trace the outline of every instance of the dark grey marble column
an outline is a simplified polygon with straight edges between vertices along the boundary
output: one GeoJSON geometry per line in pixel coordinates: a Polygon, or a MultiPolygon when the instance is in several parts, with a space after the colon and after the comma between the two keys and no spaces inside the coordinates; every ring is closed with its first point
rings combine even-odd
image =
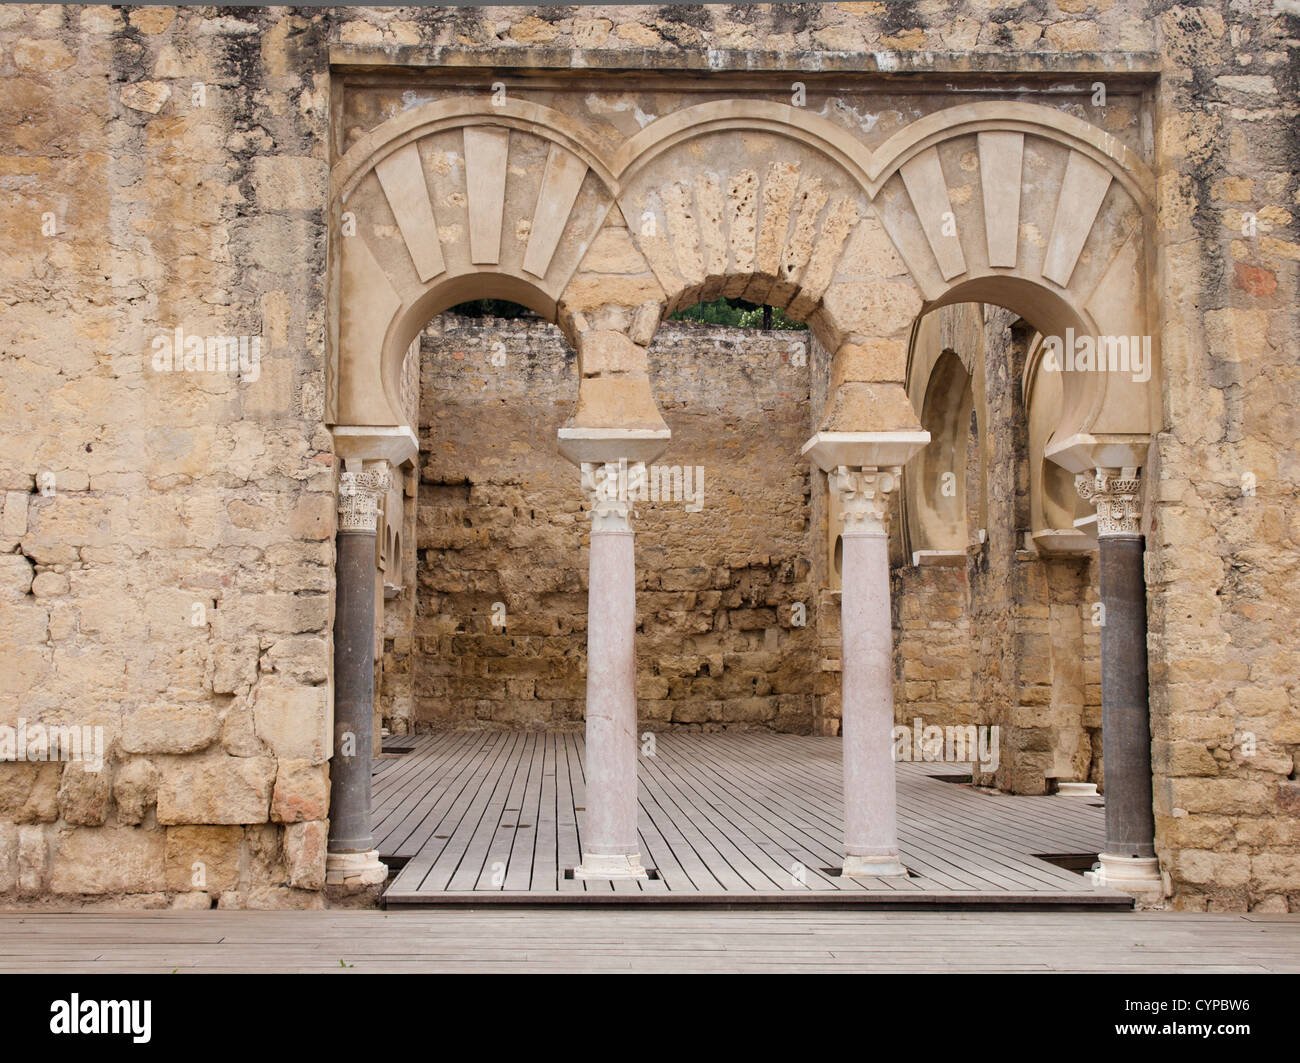
{"type": "Polygon", "coordinates": [[[1140,475],[1137,469],[1096,469],[1094,474],[1077,477],[1079,493],[1096,504],[1099,548],[1099,578],[1102,609],[1101,652],[1106,839],[1099,879],[1104,885],[1139,894],[1161,893],[1161,880],[1155,854],[1148,679],[1146,591],[1144,573],[1144,539],[1141,533],[1140,475]]]}
{"type": "Polygon", "coordinates": [[[373,643],[374,639],[376,541],[379,500],[387,489],[389,478],[387,463],[379,462],[360,471],[346,470],[340,478],[336,566],[336,597],[334,627],[334,744],[330,771],[331,787],[326,879],[328,884],[367,885],[384,882],[388,874],[375,849],[371,825],[371,785],[374,695],[373,643]]]}

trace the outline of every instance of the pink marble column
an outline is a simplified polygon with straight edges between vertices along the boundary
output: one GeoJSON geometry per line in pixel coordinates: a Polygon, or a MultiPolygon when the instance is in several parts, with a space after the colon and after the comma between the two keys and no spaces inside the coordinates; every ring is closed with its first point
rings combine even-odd
{"type": "Polygon", "coordinates": [[[896,785],[892,755],[893,699],[892,639],[887,522],[888,496],[898,482],[898,469],[838,467],[829,473],[831,489],[839,494],[843,520],[841,580],[843,777],[845,814],[845,858],[842,875],[854,877],[906,875],[898,849],[896,785]]]}
{"type": "Polygon", "coordinates": [[[635,570],[631,507],[618,466],[582,464],[583,489],[591,505],[585,755],[586,812],[581,835],[582,863],[574,872],[577,878],[644,878],[638,838],[636,653],[635,649],[635,570]]]}

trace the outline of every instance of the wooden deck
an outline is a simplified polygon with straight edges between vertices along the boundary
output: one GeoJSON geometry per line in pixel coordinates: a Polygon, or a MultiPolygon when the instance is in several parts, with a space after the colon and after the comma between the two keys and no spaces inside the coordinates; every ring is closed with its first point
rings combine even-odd
{"type": "Polygon", "coordinates": [[[418,736],[411,752],[379,758],[374,779],[375,829],[381,856],[398,870],[384,897],[387,906],[468,903],[835,903],[880,906],[937,904],[1131,906],[1128,896],[1092,886],[1082,875],[1038,858],[1042,855],[1096,854],[1104,838],[1104,815],[1099,798],[997,796],[937,777],[967,774],[963,764],[898,763],[900,844],[909,879],[842,880],[836,872],[842,859],[840,739],[788,736],[763,733],[658,734],[655,755],[639,757],[641,858],[653,874],[647,881],[584,881],[570,877],[580,858],[584,807],[583,746],[581,735],[483,731],[418,736]]]}
{"type": "MultiPolygon", "coordinates": [[[[223,973],[275,971],[350,975],[369,973],[533,973],[836,972],[919,973],[1085,972],[1123,974],[1300,972],[1300,915],[1085,911],[879,911],[810,907],[787,911],[756,907],[741,910],[626,908],[583,910],[476,906],[423,911],[78,911],[63,915],[42,911],[0,913],[0,974],[223,973]]],[[[1285,1022],[1285,1010],[1257,1007],[1240,1018],[1285,1022]]],[[[1077,1007],[1083,988],[1071,984],[1065,995],[1077,1007]]],[[[1258,985],[1231,994],[1255,997],[1258,985]]],[[[1121,992],[1108,989],[1110,1008],[1121,992]]]]}

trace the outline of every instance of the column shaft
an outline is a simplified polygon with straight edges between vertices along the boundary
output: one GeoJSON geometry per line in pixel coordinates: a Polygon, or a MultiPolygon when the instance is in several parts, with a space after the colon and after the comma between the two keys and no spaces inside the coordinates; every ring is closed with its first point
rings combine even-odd
{"type": "Polygon", "coordinates": [[[1104,612],[1101,640],[1104,775],[1105,779],[1106,853],[1118,856],[1150,858],[1155,856],[1148,685],[1146,600],[1143,567],[1144,542],[1141,536],[1102,535],[1099,539],[1100,594],[1104,612]]]}
{"type": "Polygon", "coordinates": [[[331,762],[329,852],[366,852],[374,848],[370,821],[373,724],[373,674],[375,531],[338,531],[336,573],[337,584],[334,632],[334,755],[331,762]]]}
{"type": "Polygon", "coordinates": [[[586,826],[583,841],[584,865],[612,864],[616,868],[633,859],[639,868],[639,846],[637,828],[637,787],[634,532],[593,529],[591,536],[586,704],[586,826]]]}
{"type": "Polygon", "coordinates": [[[892,755],[893,700],[892,681],[892,632],[889,579],[888,540],[885,530],[845,529],[842,538],[842,716],[846,875],[895,875],[905,873],[899,859],[895,776],[892,755]]]}
{"type": "Polygon", "coordinates": [[[376,544],[380,500],[390,484],[387,463],[381,461],[359,471],[350,469],[341,475],[339,489],[339,525],[336,540],[336,591],[334,633],[334,747],[330,765],[330,819],[326,863],[326,884],[368,886],[384,882],[388,872],[375,850],[371,822],[371,782],[374,718],[374,648],[376,544]]]}

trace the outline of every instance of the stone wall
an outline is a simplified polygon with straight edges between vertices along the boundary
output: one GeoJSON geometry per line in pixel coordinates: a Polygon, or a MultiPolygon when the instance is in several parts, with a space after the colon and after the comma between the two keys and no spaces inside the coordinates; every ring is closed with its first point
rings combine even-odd
{"type": "MultiPolygon", "coordinates": [[[[1152,55],[1159,79],[1095,117],[1151,162],[1159,180],[1154,286],[1163,374],[1160,431],[1147,472],[1150,653],[1157,845],[1175,906],[1200,909],[1300,909],[1300,648],[1300,528],[1296,358],[1299,181],[1296,110],[1298,18],[1289,3],[973,2],[968,3],[346,10],[5,6],[0,18],[0,166],[5,314],[0,325],[0,564],[1,724],[23,720],[102,726],[108,760],[99,774],[60,764],[0,764],[0,896],[206,906],[318,904],[324,851],[329,707],[334,459],[325,423],[327,170],[332,151],[330,47],[437,65],[443,48],[475,53],[482,67],[582,62],[669,70],[801,65],[808,70],[881,65],[954,79],[1014,69],[1050,87],[1054,70],[1094,70],[1103,82],[1152,55]],[[180,328],[188,335],[261,337],[259,377],[152,370],[153,343],[180,328]]],[[[644,683],[776,722],[805,714],[808,689],[770,665],[769,630],[780,654],[799,637],[776,612],[808,576],[771,567],[787,553],[784,520],[762,530],[772,542],[738,557],[711,545],[708,572],[650,588],[644,662],[674,630],[708,644],[715,632],[691,632],[689,595],[717,595],[748,618],[727,629],[749,674],[771,676],[771,691],[734,689],[695,651],[644,683]]],[[[443,478],[447,503],[493,508],[511,535],[553,537],[581,556],[575,473],[547,484],[570,525],[523,524],[523,492],[462,499],[451,469],[443,478]]],[[[571,713],[575,673],[489,677],[526,684],[556,718],[571,713]]],[[[1060,583],[1006,582],[1040,622],[1076,593],[1067,572],[1060,583]]],[[[1014,646],[1012,619],[977,611],[970,626],[990,665],[1014,646]]],[[[541,572],[538,598],[560,595],[573,614],[582,589],[541,572]]],[[[1021,666],[1045,644],[1022,623],[1021,666]]],[[[1011,704],[983,678],[971,702],[1011,704]]],[[[484,601],[499,588],[469,580],[458,593],[484,601]]],[[[902,112],[875,126],[863,115],[864,138],[880,140],[902,112]]],[[[699,452],[684,421],[673,454],[699,452]]],[[[494,638],[470,628],[422,638],[494,638]]],[[[1008,543],[996,561],[1007,576],[1016,561],[1008,543]]],[[[538,614],[533,639],[559,638],[538,614]]]]}
{"type": "MultiPolygon", "coordinates": [[[[558,329],[542,321],[473,319],[445,315],[423,336],[420,470],[413,728],[466,727],[582,728],[584,703],[588,521],[576,470],[555,449],[556,432],[570,410],[576,386],[574,356],[558,329]]],[[[637,505],[636,535],[640,722],[646,729],[752,727],[807,733],[812,728],[814,587],[810,580],[807,465],[798,452],[809,433],[807,332],[769,332],[667,323],[650,349],[652,385],[674,437],[671,447],[656,462],[674,496],[637,505]]]]}

